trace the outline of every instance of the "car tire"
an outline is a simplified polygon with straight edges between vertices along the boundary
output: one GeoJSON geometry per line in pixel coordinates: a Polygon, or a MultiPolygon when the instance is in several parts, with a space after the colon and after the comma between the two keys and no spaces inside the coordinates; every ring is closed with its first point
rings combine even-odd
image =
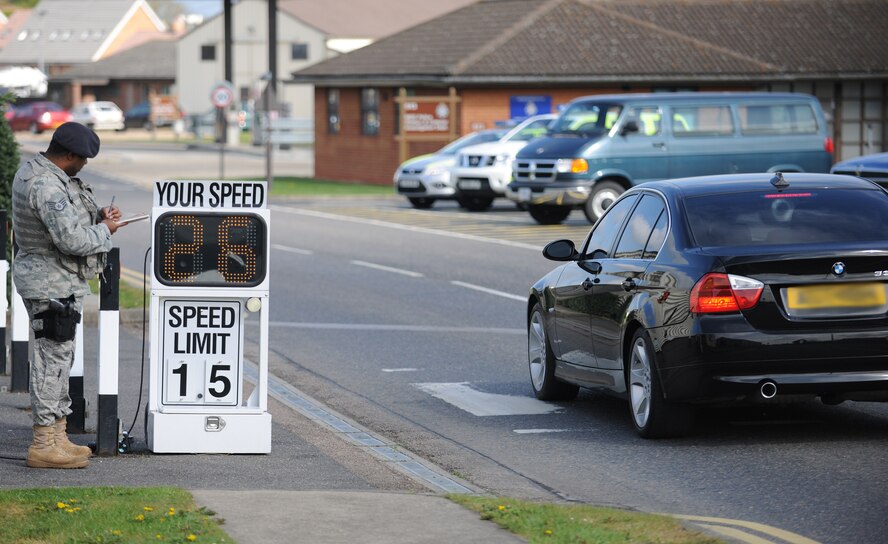
{"type": "Polygon", "coordinates": [[[584,214],[590,223],[594,224],[603,215],[605,211],[625,190],[623,186],[613,181],[605,181],[597,181],[593,186],[590,194],[583,207],[584,214]]]}
{"type": "Polygon", "coordinates": [[[550,346],[546,332],[541,305],[537,302],[532,309],[528,324],[528,362],[532,388],[537,399],[545,401],[570,400],[577,396],[579,389],[577,385],[567,383],[555,378],[555,358],[550,346]]]}
{"type": "Polygon", "coordinates": [[[651,340],[645,329],[639,329],[632,337],[626,373],[626,383],[631,418],[637,432],[642,438],[659,438],[684,436],[689,433],[693,425],[694,413],[690,406],[671,403],[665,400],[662,390],[651,340]]]}
{"type": "Polygon", "coordinates": [[[456,198],[459,205],[469,211],[479,212],[488,210],[492,205],[493,201],[493,197],[469,196],[463,196],[456,198]]]}
{"type": "Polygon", "coordinates": [[[571,213],[572,208],[568,206],[560,206],[544,204],[540,205],[529,205],[527,210],[533,219],[538,223],[542,225],[553,225],[562,223],[571,213]]]}
{"type": "Polygon", "coordinates": [[[408,200],[413,207],[417,209],[428,209],[432,207],[434,203],[435,199],[431,198],[423,197],[408,197],[408,200]]]}

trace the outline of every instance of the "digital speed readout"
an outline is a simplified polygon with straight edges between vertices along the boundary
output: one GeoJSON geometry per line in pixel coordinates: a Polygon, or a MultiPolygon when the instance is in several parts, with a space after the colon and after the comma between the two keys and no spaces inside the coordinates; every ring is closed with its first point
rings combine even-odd
{"type": "Polygon", "coordinates": [[[192,213],[168,213],[159,217],[155,224],[155,241],[154,264],[156,277],[161,283],[171,286],[220,287],[252,287],[261,284],[266,277],[267,257],[265,250],[266,236],[266,223],[257,215],[245,214],[192,213]]]}

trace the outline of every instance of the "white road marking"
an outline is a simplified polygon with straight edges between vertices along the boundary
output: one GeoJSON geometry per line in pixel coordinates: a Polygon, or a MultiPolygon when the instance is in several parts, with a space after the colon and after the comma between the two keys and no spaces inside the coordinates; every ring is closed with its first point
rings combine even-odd
{"type": "Polygon", "coordinates": [[[554,413],[562,410],[560,406],[540,401],[534,398],[487,393],[475,389],[468,383],[416,383],[412,385],[425,392],[476,416],[540,415],[554,413]]]}
{"type": "Polygon", "coordinates": [[[538,434],[553,433],[570,432],[570,429],[514,429],[513,432],[517,434],[538,434]]]}
{"type": "Polygon", "coordinates": [[[402,269],[390,267],[378,264],[355,260],[351,260],[351,265],[352,264],[382,271],[390,272],[416,278],[425,276],[421,273],[402,269]]]}
{"type": "Polygon", "coordinates": [[[451,284],[462,287],[506,298],[523,302],[526,302],[527,297],[524,297],[496,290],[480,286],[459,281],[453,280],[451,284]]]}
{"type": "Polygon", "coordinates": [[[295,215],[303,215],[340,221],[374,225],[382,227],[421,233],[495,244],[539,251],[544,249],[540,246],[518,242],[497,239],[447,231],[387,222],[383,221],[340,215],[305,209],[296,209],[278,206],[271,206],[272,210],[295,215]]]}
{"type": "MultiPolygon", "coordinates": [[[[526,335],[527,331],[523,329],[501,328],[465,327],[428,326],[414,325],[370,324],[328,323],[287,322],[274,321],[269,323],[270,327],[328,330],[375,331],[410,332],[455,333],[509,334],[514,335],[526,335]]],[[[257,322],[248,320],[247,325],[258,326],[257,322]]]]}
{"type": "Polygon", "coordinates": [[[315,253],[311,250],[295,248],[278,244],[271,244],[271,248],[287,252],[302,255],[312,255],[315,253]]]}
{"type": "Polygon", "coordinates": [[[422,369],[414,368],[384,368],[380,370],[383,372],[389,373],[402,372],[414,372],[419,371],[422,369]]]}

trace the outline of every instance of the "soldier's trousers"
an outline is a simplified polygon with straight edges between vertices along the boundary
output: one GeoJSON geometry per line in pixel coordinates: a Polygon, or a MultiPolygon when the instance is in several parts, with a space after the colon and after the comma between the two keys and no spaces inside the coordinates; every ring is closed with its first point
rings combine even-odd
{"type": "MultiPolygon", "coordinates": [[[[74,359],[75,340],[60,342],[46,338],[34,339],[33,357],[30,363],[30,395],[33,421],[35,425],[47,426],[53,425],[55,421],[70,414],[71,399],[69,393],[69,378],[74,359]]],[[[49,301],[45,299],[23,299],[33,331],[43,331],[42,320],[34,317],[50,308],[49,301]]],[[[75,310],[82,313],[82,297],[75,300],[75,310]]]]}

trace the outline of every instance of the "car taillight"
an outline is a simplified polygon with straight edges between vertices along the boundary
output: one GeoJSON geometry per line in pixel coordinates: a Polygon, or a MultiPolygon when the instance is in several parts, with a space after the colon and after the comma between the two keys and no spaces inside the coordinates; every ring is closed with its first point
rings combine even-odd
{"type": "Polygon", "coordinates": [[[833,138],[827,137],[824,141],[824,150],[829,153],[834,153],[834,143],[832,139],[833,138]]]}
{"type": "Polygon", "coordinates": [[[52,118],[50,112],[49,113],[48,111],[43,113],[40,117],[40,118],[43,123],[50,123],[52,118]]]}
{"type": "Polygon", "coordinates": [[[735,312],[752,308],[757,304],[764,288],[764,283],[747,277],[717,273],[710,273],[703,276],[693,287],[690,294],[690,308],[692,313],[714,313],[735,312]]]}

